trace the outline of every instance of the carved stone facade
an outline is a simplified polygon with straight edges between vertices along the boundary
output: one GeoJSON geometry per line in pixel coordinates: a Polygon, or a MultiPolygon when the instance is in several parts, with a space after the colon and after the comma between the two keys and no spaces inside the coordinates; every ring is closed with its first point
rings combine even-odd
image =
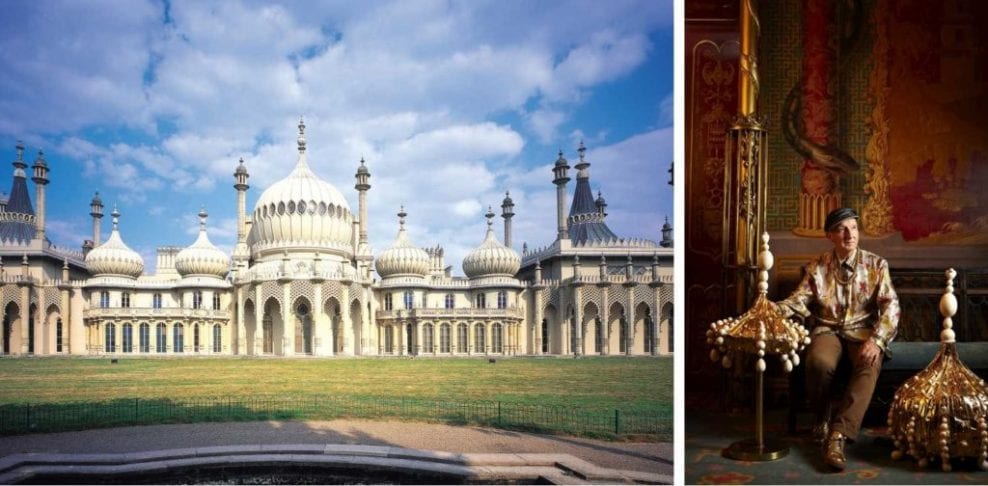
{"type": "MultiPolygon", "coordinates": [[[[251,216],[245,210],[248,173],[242,161],[234,174],[238,213],[238,240],[230,257],[209,243],[203,210],[199,238],[187,248],[159,247],[155,274],[144,275],[142,258],[124,244],[118,212],[114,208],[112,236],[100,245],[101,201],[97,193],[91,204],[94,238],[83,245],[84,253],[59,249],[43,238],[43,217],[35,217],[28,199],[0,207],[0,225],[28,225],[32,228],[1,227],[0,234],[13,236],[0,241],[0,297],[3,310],[2,351],[4,355],[187,355],[318,356],[629,355],[669,355],[672,351],[672,241],[620,240],[605,226],[606,202],[589,194],[589,175],[581,146],[577,190],[568,219],[559,208],[561,235],[550,247],[520,255],[497,240],[489,211],[488,232],[482,244],[464,259],[465,278],[450,275],[441,247],[422,250],[407,240],[402,209],[399,234],[391,248],[374,256],[368,250],[365,206],[370,174],[363,161],[356,174],[360,219],[352,213],[337,189],[314,174],[306,162],[304,124],[300,122],[298,163],[292,173],[263,192],[251,216]]],[[[510,238],[513,204],[508,196],[504,201],[505,234],[510,238]]],[[[23,168],[15,164],[15,185],[24,184],[23,168]]],[[[11,197],[27,198],[26,185],[11,197]]]]}

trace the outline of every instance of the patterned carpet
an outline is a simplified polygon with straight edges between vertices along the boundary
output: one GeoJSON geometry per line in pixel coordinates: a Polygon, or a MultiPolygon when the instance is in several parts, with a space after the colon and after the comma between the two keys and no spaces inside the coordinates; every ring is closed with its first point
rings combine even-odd
{"type": "MultiPolygon", "coordinates": [[[[834,472],[822,462],[818,447],[808,438],[808,430],[802,430],[798,436],[788,436],[785,424],[785,411],[779,410],[767,413],[765,419],[765,436],[785,441],[790,445],[789,455],[779,460],[766,462],[747,462],[724,458],[720,451],[736,441],[755,437],[753,413],[733,414],[706,412],[687,413],[685,464],[685,484],[988,484],[988,472],[979,470],[973,461],[953,461],[953,473],[942,472],[939,463],[922,470],[910,459],[894,461],[889,457],[894,447],[883,426],[871,426],[863,430],[856,443],[847,446],[847,468],[841,472],[834,472]]],[[[801,425],[808,427],[809,421],[801,419],[801,425]]]]}

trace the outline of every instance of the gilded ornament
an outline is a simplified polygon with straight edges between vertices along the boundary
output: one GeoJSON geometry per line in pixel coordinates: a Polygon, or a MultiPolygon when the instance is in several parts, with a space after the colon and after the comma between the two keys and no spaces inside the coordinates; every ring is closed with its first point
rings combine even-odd
{"type": "Polygon", "coordinates": [[[724,368],[731,368],[735,362],[743,363],[739,355],[752,354],[758,356],[755,363],[756,377],[756,438],[736,442],[722,452],[725,456],[733,459],[755,461],[776,460],[788,454],[788,447],[772,440],[765,441],[762,423],[763,375],[767,368],[766,355],[778,355],[784,371],[789,372],[800,363],[798,354],[810,341],[808,330],[797,322],[786,318],[766,296],[768,287],[768,273],[774,264],[774,258],[769,249],[769,235],[764,232],[757,260],[758,268],[758,295],[752,307],[740,317],[724,319],[712,323],[707,333],[707,343],[712,346],[710,357],[712,361],[719,361],[724,368]]]}
{"type": "Polygon", "coordinates": [[[939,310],[944,316],[940,350],[927,367],[904,383],[896,393],[888,417],[888,425],[896,450],[891,453],[895,461],[907,455],[914,457],[920,467],[925,467],[938,458],[943,471],[951,471],[951,458],[975,458],[981,470],[988,470],[988,389],[983,381],[961,362],[956,349],[952,318],[958,309],[952,281],[957,273],[951,268],[945,272],[947,279],[946,290],[940,301],[939,310]]]}

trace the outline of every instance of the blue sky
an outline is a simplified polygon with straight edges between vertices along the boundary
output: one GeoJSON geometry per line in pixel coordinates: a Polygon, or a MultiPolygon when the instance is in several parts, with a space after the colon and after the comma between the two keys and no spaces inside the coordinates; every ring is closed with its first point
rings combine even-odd
{"type": "MultiPolygon", "coordinates": [[[[411,241],[424,248],[441,244],[458,275],[462,257],[484,239],[486,206],[498,208],[507,189],[515,202],[514,248],[551,244],[555,235],[555,191],[550,168],[561,148],[573,165],[580,140],[586,143],[592,186],[608,199],[608,223],[619,236],[658,239],[665,216],[673,223],[673,196],[666,172],[673,157],[673,9],[671,1],[380,1],[364,2],[140,1],[6,1],[0,16],[0,144],[8,162],[15,158],[14,144],[23,139],[29,161],[43,147],[50,168],[48,236],[57,245],[76,249],[92,234],[88,202],[98,189],[108,212],[119,207],[123,240],[144,256],[146,268],[153,268],[156,246],[188,246],[195,238],[199,206],[208,210],[212,243],[229,252],[236,238],[236,200],[232,174],[241,156],[249,169],[248,213],[265,188],[287,175],[296,162],[297,119],[305,116],[308,159],[316,173],[341,190],[357,213],[353,174],[363,156],[372,175],[369,196],[369,235],[375,253],[390,247],[397,232],[397,208],[406,206],[411,241]]],[[[12,165],[0,187],[9,194],[12,165]]],[[[103,223],[103,240],[111,229],[108,216],[103,223]]]]}

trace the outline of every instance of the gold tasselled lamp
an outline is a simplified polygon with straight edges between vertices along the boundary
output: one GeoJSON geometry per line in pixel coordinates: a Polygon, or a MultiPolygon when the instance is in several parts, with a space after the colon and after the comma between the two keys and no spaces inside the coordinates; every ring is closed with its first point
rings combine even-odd
{"type": "Polygon", "coordinates": [[[896,450],[891,454],[895,461],[907,455],[912,456],[924,468],[939,457],[943,471],[951,471],[951,458],[974,458],[982,470],[988,469],[988,391],[985,382],[960,361],[955,344],[955,333],[952,328],[952,316],[956,313],[958,305],[952,282],[957,273],[951,268],[945,272],[947,279],[946,289],[938,307],[944,316],[940,350],[927,367],[905,382],[896,393],[888,415],[889,432],[894,440],[896,450]]]}
{"type": "Polygon", "coordinates": [[[799,364],[799,352],[810,342],[809,333],[800,323],[786,318],[766,296],[768,287],[768,271],[774,266],[774,258],[769,249],[769,233],[763,233],[761,237],[762,242],[757,260],[759,270],[758,295],[751,308],[740,317],[723,319],[711,324],[707,334],[707,343],[713,347],[709,355],[713,361],[720,361],[724,368],[729,368],[744,361],[740,359],[744,354],[755,354],[758,358],[756,362],[756,438],[736,442],[723,451],[724,456],[733,459],[752,461],[767,461],[782,458],[788,453],[788,446],[774,440],[765,441],[763,427],[763,375],[767,367],[765,355],[779,355],[784,371],[789,372],[799,364]]]}

